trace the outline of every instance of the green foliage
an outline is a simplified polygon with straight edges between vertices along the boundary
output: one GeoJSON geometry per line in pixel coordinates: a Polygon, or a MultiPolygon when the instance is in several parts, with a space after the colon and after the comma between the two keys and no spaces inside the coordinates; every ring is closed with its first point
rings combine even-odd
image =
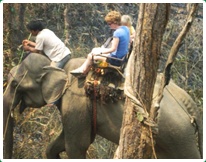
{"type": "Polygon", "coordinates": [[[137,115],[137,120],[140,122],[142,122],[144,118],[142,114],[139,112],[137,112],[136,117],[137,115]]]}
{"type": "Polygon", "coordinates": [[[12,6],[11,9],[10,9],[12,13],[15,13],[15,10],[12,6]]]}

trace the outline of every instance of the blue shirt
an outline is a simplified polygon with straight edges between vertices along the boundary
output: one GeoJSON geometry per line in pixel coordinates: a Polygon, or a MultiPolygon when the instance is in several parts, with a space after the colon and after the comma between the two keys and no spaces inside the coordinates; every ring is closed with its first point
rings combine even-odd
{"type": "Polygon", "coordinates": [[[111,57],[112,56],[119,58],[123,58],[128,52],[128,48],[130,39],[130,33],[128,27],[124,26],[120,26],[113,34],[113,37],[118,38],[119,38],[119,43],[116,51],[111,53],[111,57]]]}

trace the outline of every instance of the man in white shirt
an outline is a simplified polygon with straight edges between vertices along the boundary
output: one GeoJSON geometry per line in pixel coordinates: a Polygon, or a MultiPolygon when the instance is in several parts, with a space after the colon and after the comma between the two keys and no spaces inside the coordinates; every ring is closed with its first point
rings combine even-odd
{"type": "Polygon", "coordinates": [[[36,36],[36,41],[34,42],[27,40],[23,40],[23,46],[24,50],[37,53],[41,53],[42,50],[46,56],[47,54],[48,58],[53,62],[51,62],[51,66],[55,66],[61,68],[63,68],[65,64],[70,58],[71,51],[67,48],[63,42],[54,34],[54,32],[48,29],[45,29],[43,24],[42,24],[40,20],[32,20],[34,21],[30,21],[27,25],[27,29],[31,32],[32,36],[36,36]]]}

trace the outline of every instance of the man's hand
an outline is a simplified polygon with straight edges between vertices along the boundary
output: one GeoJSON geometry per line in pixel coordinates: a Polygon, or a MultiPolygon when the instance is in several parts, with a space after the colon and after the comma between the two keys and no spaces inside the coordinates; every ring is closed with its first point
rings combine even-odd
{"type": "Polygon", "coordinates": [[[30,51],[30,47],[27,45],[23,45],[23,49],[26,51],[30,51]]]}
{"type": "Polygon", "coordinates": [[[30,41],[26,39],[22,41],[22,45],[24,46],[27,46],[28,45],[30,41]]]}

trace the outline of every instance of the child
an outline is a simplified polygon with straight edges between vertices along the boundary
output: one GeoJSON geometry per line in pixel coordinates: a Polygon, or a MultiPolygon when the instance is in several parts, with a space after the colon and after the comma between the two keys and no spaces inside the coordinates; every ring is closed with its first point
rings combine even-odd
{"type": "Polygon", "coordinates": [[[121,24],[128,27],[130,32],[130,41],[131,43],[134,39],[135,35],[135,30],[133,26],[132,25],[132,18],[128,15],[123,15],[121,18],[121,24]]]}

